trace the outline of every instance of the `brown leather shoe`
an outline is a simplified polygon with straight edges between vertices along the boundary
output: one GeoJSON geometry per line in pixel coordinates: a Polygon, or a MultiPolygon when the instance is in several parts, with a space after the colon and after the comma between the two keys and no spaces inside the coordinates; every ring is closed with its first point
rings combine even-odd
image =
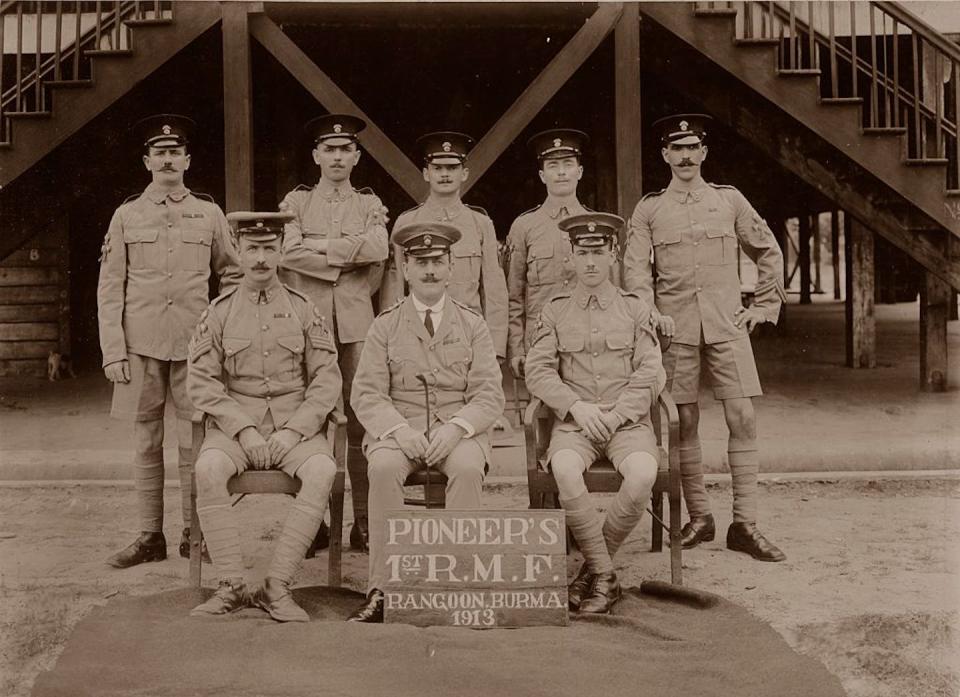
{"type": "Polygon", "coordinates": [[[593,574],[589,570],[588,564],[584,562],[577,575],[568,587],[568,606],[571,611],[578,611],[580,607],[584,595],[589,592],[592,581],[593,574]]]}
{"type": "MultiPolygon", "coordinates": [[[[178,550],[181,557],[186,559],[190,558],[190,527],[183,528],[178,550]]],[[[212,563],[207,547],[206,543],[201,534],[201,560],[205,563],[212,563]]]]}
{"type": "Polygon", "coordinates": [[[351,528],[349,539],[351,549],[365,553],[369,553],[369,542],[368,519],[365,517],[360,517],[356,519],[351,528]]]}
{"type": "Polygon", "coordinates": [[[234,585],[230,581],[222,580],[213,596],[203,603],[197,606],[190,612],[191,616],[223,615],[250,606],[250,601],[245,584],[241,583],[234,585]]]}
{"type": "Polygon", "coordinates": [[[715,540],[715,523],[712,514],[705,514],[707,515],[691,517],[690,521],[684,525],[681,531],[681,544],[683,549],[688,549],[696,547],[701,542],[707,542],[715,540]]]}
{"type": "Polygon", "coordinates": [[[330,531],[328,526],[325,521],[321,522],[313,541],[305,553],[305,559],[310,559],[314,557],[318,551],[328,548],[330,541],[330,531]]]}
{"type": "Polygon", "coordinates": [[[782,551],[766,539],[756,528],[755,522],[734,522],[728,529],[726,543],[727,547],[732,550],[747,553],[759,561],[777,562],[785,560],[786,556],[782,551]]]}
{"type": "Polygon", "coordinates": [[[130,545],[107,559],[106,563],[115,568],[127,568],[141,563],[155,561],[163,561],[167,558],[166,541],[162,532],[142,532],[140,536],[130,545]]]}
{"type": "Polygon", "coordinates": [[[309,615],[294,600],[290,591],[288,583],[274,578],[266,577],[263,586],[257,589],[251,597],[251,602],[253,606],[263,609],[275,620],[279,622],[309,622],[309,615]]]}
{"type": "Polygon", "coordinates": [[[382,623],[384,620],[384,593],[378,589],[372,589],[369,593],[364,603],[348,617],[347,622],[376,623],[382,623]]]}
{"type": "Polygon", "coordinates": [[[621,585],[615,572],[611,572],[593,575],[591,585],[581,602],[579,612],[591,614],[607,614],[622,595],[621,585]]]}

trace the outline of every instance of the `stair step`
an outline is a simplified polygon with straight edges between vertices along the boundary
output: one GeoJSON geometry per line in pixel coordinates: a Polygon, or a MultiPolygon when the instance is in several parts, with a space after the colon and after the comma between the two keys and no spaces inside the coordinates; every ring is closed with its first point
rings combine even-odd
{"type": "Polygon", "coordinates": [[[806,76],[819,76],[822,71],[818,68],[795,68],[793,69],[780,69],[777,71],[778,75],[787,77],[806,76]]]}
{"type": "Polygon", "coordinates": [[[52,116],[52,112],[48,111],[33,111],[23,112],[9,111],[4,113],[4,117],[23,119],[44,119],[52,116]]]}
{"type": "Polygon", "coordinates": [[[138,19],[134,19],[124,20],[124,24],[131,27],[168,25],[173,23],[172,18],[142,18],[138,19]]]}
{"type": "Polygon", "coordinates": [[[820,103],[827,106],[836,105],[859,105],[863,103],[863,98],[857,97],[824,97],[826,98],[821,98],[820,103]]]}
{"type": "Polygon", "coordinates": [[[864,135],[903,135],[907,133],[906,127],[866,127],[861,130],[864,135]]]}
{"type": "Polygon", "coordinates": [[[739,11],[735,8],[697,8],[694,12],[694,16],[717,17],[735,17],[739,11]]]}
{"type": "Polygon", "coordinates": [[[74,88],[91,87],[94,85],[94,81],[90,79],[80,79],[76,80],[48,80],[44,81],[44,85],[55,88],[74,88]]]}
{"type": "Polygon", "coordinates": [[[129,49],[119,49],[115,50],[111,49],[90,49],[83,52],[88,56],[106,56],[129,57],[133,56],[133,50],[129,49]]]}
{"type": "Polygon", "coordinates": [[[752,45],[765,46],[776,46],[780,44],[780,39],[775,37],[753,37],[749,38],[741,38],[735,39],[735,45],[740,46],[748,46],[752,45]]]}
{"type": "Polygon", "coordinates": [[[907,158],[904,163],[909,166],[927,167],[928,166],[947,166],[949,162],[947,158],[907,158]]]}

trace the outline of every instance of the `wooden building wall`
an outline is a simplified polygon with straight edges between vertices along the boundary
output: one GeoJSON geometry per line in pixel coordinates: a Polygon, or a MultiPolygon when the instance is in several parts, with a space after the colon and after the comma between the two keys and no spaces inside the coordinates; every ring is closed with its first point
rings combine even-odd
{"type": "Polygon", "coordinates": [[[0,376],[19,375],[42,376],[46,374],[47,358],[50,351],[70,353],[69,298],[69,249],[66,224],[61,224],[33,237],[21,248],[0,262],[0,376]]]}

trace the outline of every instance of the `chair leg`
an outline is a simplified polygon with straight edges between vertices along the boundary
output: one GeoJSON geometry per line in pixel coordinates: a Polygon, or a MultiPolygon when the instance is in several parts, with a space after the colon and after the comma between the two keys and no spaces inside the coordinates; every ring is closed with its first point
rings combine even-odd
{"type": "Polygon", "coordinates": [[[197,507],[197,495],[196,474],[194,466],[191,476],[190,506],[191,510],[189,565],[189,575],[191,587],[201,588],[202,583],[202,540],[201,529],[197,507]]]}
{"type": "Polygon", "coordinates": [[[338,471],[335,477],[330,497],[329,506],[331,522],[330,527],[330,540],[328,550],[328,586],[333,587],[340,587],[342,582],[342,574],[341,559],[342,551],[345,475],[343,471],[338,471]]]}
{"type": "Polygon", "coordinates": [[[663,544],[663,529],[662,525],[663,515],[663,501],[665,492],[656,490],[652,493],[651,500],[651,506],[653,515],[651,517],[652,532],[651,533],[651,552],[661,552],[663,544]]]}
{"type": "Polygon", "coordinates": [[[677,585],[682,585],[682,546],[680,542],[681,530],[681,496],[679,476],[672,476],[668,494],[669,508],[669,526],[670,548],[671,582],[677,585]]]}

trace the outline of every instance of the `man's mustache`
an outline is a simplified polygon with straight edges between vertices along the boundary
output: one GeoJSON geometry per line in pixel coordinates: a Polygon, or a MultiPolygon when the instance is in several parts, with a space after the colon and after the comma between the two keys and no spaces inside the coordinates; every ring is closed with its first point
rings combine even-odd
{"type": "Polygon", "coordinates": [[[270,270],[271,266],[266,265],[257,264],[252,267],[253,270],[264,271],[270,270]]]}
{"type": "Polygon", "coordinates": [[[693,161],[688,159],[683,159],[679,164],[679,166],[693,166],[694,162],[693,161]]]}

